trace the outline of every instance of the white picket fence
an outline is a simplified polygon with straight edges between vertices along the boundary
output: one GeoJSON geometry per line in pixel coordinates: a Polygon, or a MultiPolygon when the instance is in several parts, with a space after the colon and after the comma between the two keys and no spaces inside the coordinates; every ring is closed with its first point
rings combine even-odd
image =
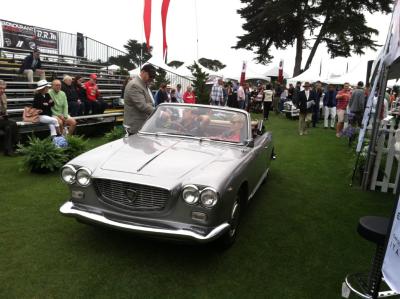
{"type": "Polygon", "coordinates": [[[400,129],[394,130],[395,122],[393,117],[389,116],[383,121],[379,132],[379,136],[376,148],[377,157],[376,157],[371,180],[370,190],[379,190],[386,193],[390,190],[395,194],[397,189],[397,184],[400,174],[400,165],[399,161],[400,151],[400,129]],[[396,145],[396,139],[398,143],[396,145]],[[384,169],[382,174],[382,169],[384,169]]]}

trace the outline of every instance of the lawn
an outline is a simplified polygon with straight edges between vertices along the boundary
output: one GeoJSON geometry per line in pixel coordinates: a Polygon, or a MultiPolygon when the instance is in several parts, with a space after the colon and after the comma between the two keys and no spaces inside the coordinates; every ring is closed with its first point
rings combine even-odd
{"type": "MultiPolygon", "coordinates": [[[[10,158],[0,157],[0,298],[225,298],[340,298],[341,283],[347,273],[368,270],[374,251],[374,245],[358,236],[356,228],[359,217],[366,215],[390,216],[394,202],[394,196],[372,192],[363,192],[357,187],[349,187],[353,156],[345,141],[336,138],[333,130],[313,129],[308,136],[297,136],[297,122],[278,116],[272,116],[266,127],[273,132],[278,159],[274,161],[267,181],[257,193],[243,219],[237,242],[230,250],[222,252],[211,246],[194,246],[163,242],[141,238],[130,234],[87,226],[60,215],[57,208],[68,198],[67,187],[61,183],[58,174],[36,175],[19,171],[20,157],[10,158]]],[[[99,144],[103,140],[95,139],[91,144],[99,144]]]]}

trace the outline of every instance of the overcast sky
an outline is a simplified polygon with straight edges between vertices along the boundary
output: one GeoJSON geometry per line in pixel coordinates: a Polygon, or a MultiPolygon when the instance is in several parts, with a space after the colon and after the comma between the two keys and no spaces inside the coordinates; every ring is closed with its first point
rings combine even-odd
{"type": "MultiPolygon", "coordinates": [[[[237,36],[243,34],[242,26],[243,21],[236,12],[242,5],[239,0],[171,0],[167,22],[168,54],[168,60],[178,60],[186,62],[190,62],[197,58],[203,57],[220,60],[239,75],[243,60],[248,61],[248,68],[254,72],[262,72],[278,64],[280,59],[284,59],[285,72],[292,74],[293,70],[295,53],[294,49],[273,51],[275,58],[273,63],[267,66],[257,65],[251,60],[255,57],[251,51],[230,49],[236,44],[237,36]],[[198,35],[199,42],[197,47],[196,39],[198,35]]],[[[2,1],[0,15],[1,19],[57,30],[74,33],[81,32],[85,35],[115,47],[121,49],[128,39],[136,39],[144,42],[143,25],[143,0],[85,1],[70,0],[66,2],[56,2],[48,0],[34,1],[15,1],[2,1]]],[[[375,59],[378,53],[369,50],[364,57],[355,56],[348,59],[338,59],[332,62],[324,47],[320,47],[313,64],[318,68],[322,58],[324,72],[335,73],[344,73],[348,61],[350,70],[370,59],[375,59]]],[[[162,34],[160,13],[162,0],[153,0],[152,11],[152,29],[151,44],[154,48],[153,55],[161,59],[162,47],[162,34]]],[[[385,41],[390,20],[390,15],[377,15],[367,15],[368,25],[379,30],[380,34],[375,37],[382,45],[385,41]]],[[[305,52],[303,64],[308,57],[305,52]]]]}

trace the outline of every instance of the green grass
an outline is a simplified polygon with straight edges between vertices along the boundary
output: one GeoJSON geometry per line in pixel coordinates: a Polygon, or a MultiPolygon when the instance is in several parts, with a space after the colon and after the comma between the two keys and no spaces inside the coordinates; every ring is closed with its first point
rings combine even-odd
{"type": "MultiPolygon", "coordinates": [[[[310,136],[297,136],[297,122],[273,116],[266,126],[273,132],[278,159],[274,161],[267,181],[257,193],[245,215],[237,242],[229,251],[221,252],[210,246],[193,246],[162,242],[138,237],[131,234],[96,228],[80,224],[70,218],[62,217],[58,212],[58,208],[68,197],[67,188],[60,182],[58,174],[36,175],[18,171],[20,158],[0,158],[0,298],[161,298],[165,297],[196,298],[340,298],[341,283],[347,273],[368,270],[374,251],[374,245],[358,236],[356,228],[359,217],[366,215],[390,215],[394,202],[394,195],[362,191],[357,187],[349,188],[353,153],[347,146],[345,140],[338,140],[333,131],[319,128],[311,130],[310,136]]],[[[100,144],[103,140],[95,139],[91,144],[100,144]]]]}

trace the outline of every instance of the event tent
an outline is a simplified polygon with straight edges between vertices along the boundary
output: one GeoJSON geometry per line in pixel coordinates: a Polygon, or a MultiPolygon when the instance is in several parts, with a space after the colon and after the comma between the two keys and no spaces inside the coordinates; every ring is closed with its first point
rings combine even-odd
{"type": "MultiPolygon", "coordinates": [[[[277,66],[275,66],[266,71],[263,75],[265,77],[278,77],[279,75],[279,67],[277,66]]],[[[285,78],[289,78],[290,76],[289,74],[284,71],[283,72],[283,77],[285,78]]]]}

